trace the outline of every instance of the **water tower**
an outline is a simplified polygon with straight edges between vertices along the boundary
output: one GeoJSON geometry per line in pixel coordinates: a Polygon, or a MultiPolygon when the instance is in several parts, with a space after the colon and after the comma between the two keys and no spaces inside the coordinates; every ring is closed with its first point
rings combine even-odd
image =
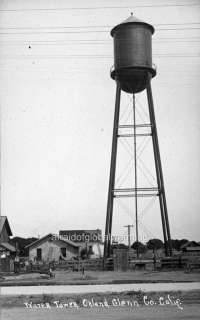
{"type": "Polygon", "coordinates": [[[111,251],[111,241],[113,213],[113,203],[115,198],[120,197],[134,197],[136,241],[139,241],[138,228],[138,201],[140,197],[158,197],[159,201],[159,208],[161,216],[162,229],[165,247],[165,253],[170,256],[172,252],[170,231],[162,168],[155,117],[151,85],[151,79],[156,76],[156,71],[152,63],[152,36],[154,32],[154,27],[146,22],[137,19],[132,14],[128,19],[114,27],[111,31],[111,35],[114,40],[114,67],[111,72],[111,78],[116,81],[116,95],[114,119],[111,159],[109,185],[107,205],[107,210],[105,231],[104,254],[104,258],[109,258],[111,251]],[[138,186],[137,171],[137,139],[142,135],[138,133],[138,128],[148,128],[151,132],[141,134],[150,136],[152,144],[153,156],[153,160],[155,164],[156,180],[156,187],[150,187],[138,186]],[[132,138],[134,147],[134,188],[126,187],[128,188],[115,189],[115,184],[118,138],[125,137],[132,138]],[[132,101],[133,121],[131,125],[119,124],[121,90],[132,95],[132,101]],[[136,94],[141,92],[146,89],[147,99],[149,123],[136,123],[136,113],[135,98],[136,94]],[[119,130],[126,130],[126,134],[119,134],[119,130]],[[127,135],[127,129],[132,130],[127,135]]]}

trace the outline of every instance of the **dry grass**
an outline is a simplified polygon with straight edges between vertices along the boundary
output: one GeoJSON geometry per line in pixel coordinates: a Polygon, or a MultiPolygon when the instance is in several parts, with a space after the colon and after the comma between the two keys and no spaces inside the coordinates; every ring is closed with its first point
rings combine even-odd
{"type": "Polygon", "coordinates": [[[48,280],[44,278],[44,275],[35,273],[33,274],[26,274],[22,275],[5,277],[4,283],[6,282],[19,283],[32,282],[33,284],[39,282],[41,284],[46,282],[60,284],[60,283],[67,284],[84,282],[88,282],[92,284],[97,283],[103,283],[136,282],[177,282],[200,281],[200,272],[190,272],[190,273],[181,270],[179,271],[129,271],[125,272],[107,271],[86,271],[84,275],[78,272],[71,272],[63,270],[61,271],[55,271],[55,278],[53,278],[48,280]]]}

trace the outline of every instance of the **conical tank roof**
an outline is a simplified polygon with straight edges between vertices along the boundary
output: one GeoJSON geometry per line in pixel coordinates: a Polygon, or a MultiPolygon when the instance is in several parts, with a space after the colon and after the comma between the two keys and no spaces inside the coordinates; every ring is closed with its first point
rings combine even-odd
{"type": "Polygon", "coordinates": [[[137,18],[131,13],[131,16],[129,17],[121,23],[115,26],[111,31],[111,35],[113,36],[117,29],[118,29],[122,26],[130,24],[138,24],[147,26],[151,31],[153,35],[154,31],[154,27],[151,25],[137,18]]]}

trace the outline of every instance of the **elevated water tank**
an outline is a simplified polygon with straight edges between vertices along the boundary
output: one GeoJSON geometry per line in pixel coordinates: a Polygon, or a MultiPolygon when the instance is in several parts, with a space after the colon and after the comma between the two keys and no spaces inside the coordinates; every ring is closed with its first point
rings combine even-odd
{"type": "Polygon", "coordinates": [[[135,93],[140,92],[146,88],[149,77],[154,77],[156,74],[156,72],[152,65],[152,35],[154,32],[153,26],[136,18],[132,14],[127,20],[116,26],[111,30],[111,35],[114,39],[114,68],[111,72],[111,77],[116,80],[120,81],[121,89],[129,93],[135,93]]]}

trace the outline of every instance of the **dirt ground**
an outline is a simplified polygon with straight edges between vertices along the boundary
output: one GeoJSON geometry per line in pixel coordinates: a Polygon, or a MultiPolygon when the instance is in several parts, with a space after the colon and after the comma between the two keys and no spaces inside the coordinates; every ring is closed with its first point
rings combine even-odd
{"type": "Polygon", "coordinates": [[[91,309],[87,309],[89,308],[75,310],[69,309],[56,309],[56,308],[49,310],[33,310],[22,308],[18,308],[6,309],[2,310],[1,315],[1,320],[41,320],[45,319],[54,320],[67,320],[65,319],[74,320],[113,320],[111,319],[120,320],[124,320],[143,319],[154,320],[158,319],[161,320],[176,319],[199,320],[199,313],[200,309],[198,304],[186,306],[183,310],[173,307],[164,307],[160,308],[156,307],[144,307],[133,309],[121,307],[106,309],[99,308],[91,309]]]}
{"type": "Polygon", "coordinates": [[[55,271],[55,278],[49,279],[48,275],[44,275],[36,273],[29,274],[15,275],[4,277],[4,280],[0,282],[0,285],[6,283],[12,282],[13,283],[23,283],[30,282],[30,280],[32,284],[39,282],[41,284],[46,282],[60,284],[68,284],[84,282],[95,283],[105,283],[134,282],[177,282],[200,281],[200,272],[188,272],[180,270],[181,271],[129,271],[125,272],[109,271],[86,271],[84,275],[80,273],[76,272],[70,272],[66,270],[61,271],[55,271]]]}

